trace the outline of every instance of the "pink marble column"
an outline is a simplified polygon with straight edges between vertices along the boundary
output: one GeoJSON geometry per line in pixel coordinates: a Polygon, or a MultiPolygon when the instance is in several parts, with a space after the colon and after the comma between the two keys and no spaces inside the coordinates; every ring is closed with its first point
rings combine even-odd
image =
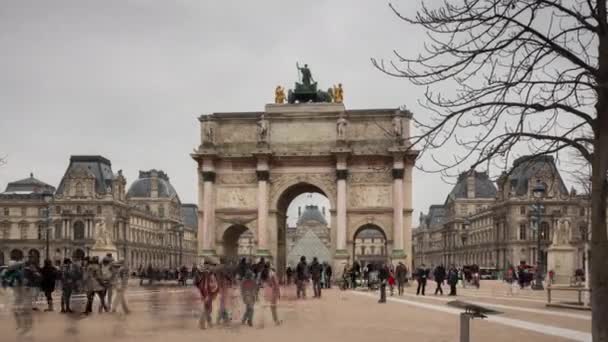
{"type": "MultiPolygon", "coordinates": [[[[214,212],[215,208],[214,197],[214,192],[215,172],[212,159],[204,159],[202,165],[199,180],[199,210],[202,210],[202,221],[199,227],[199,236],[198,234],[199,250],[204,254],[215,254],[215,226],[214,222],[215,218],[214,212]],[[202,187],[200,186],[201,181],[202,183],[202,187]],[[202,195],[200,192],[202,188],[202,195]]],[[[199,221],[201,218],[199,214],[199,221]]]]}
{"type": "Polygon", "coordinates": [[[404,207],[403,198],[403,168],[399,169],[393,169],[393,174],[394,177],[393,182],[393,251],[403,251],[404,247],[403,222],[403,211],[404,207]]]}
{"type": "Polygon", "coordinates": [[[257,238],[258,242],[257,249],[257,254],[262,256],[268,254],[268,228],[267,224],[268,220],[268,170],[262,170],[257,172],[258,178],[258,182],[257,203],[258,207],[257,230],[257,238]]]}
{"type": "Polygon", "coordinates": [[[336,239],[336,249],[340,251],[346,250],[346,207],[346,170],[338,170],[337,191],[337,209],[336,218],[337,223],[336,230],[337,234],[336,239]],[[345,175],[341,177],[340,173],[345,175]]]}

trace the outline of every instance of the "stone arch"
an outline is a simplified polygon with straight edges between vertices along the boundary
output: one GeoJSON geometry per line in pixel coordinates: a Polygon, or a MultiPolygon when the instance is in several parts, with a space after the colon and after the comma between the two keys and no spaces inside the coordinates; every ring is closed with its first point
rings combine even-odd
{"type": "MultiPolygon", "coordinates": [[[[249,230],[253,235],[253,230],[247,226],[243,224],[231,224],[224,229],[221,238],[221,247],[222,249],[220,255],[223,259],[222,262],[237,262],[239,257],[244,255],[239,255],[238,246],[240,237],[249,230]]],[[[253,255],[256,251],[254,250],[249,254],[253,255]]],[[[254,233],[254,235],[254,241],[256,238],[254,233]]]]}
{"type": "MultiPolygon", "coordinates": [[[[284,199],[286,194],[293,192],[298,192],[298,189],[308,188],[316,190],[310,191],[299,191],[298,195],[307,192],[316,192],[320,193],[329,199],[331,209],[336,209],[336,193],[335,180],[332,176],[317,174],[312,175],[284,175],[271,178],[270,204],[271,202],[270,210],[281,210],[281,205],[280,201],[284,199]]],[[[296,195],[286,204],[288,205],[297,195],[296,195]]]]}
{"type": "Polygon", "coordinates": [[[24,258],[24,254],[22,250],[18,249],[12,249],[10,253],[10,260],[18,261],[22,261],[24,258]]]}

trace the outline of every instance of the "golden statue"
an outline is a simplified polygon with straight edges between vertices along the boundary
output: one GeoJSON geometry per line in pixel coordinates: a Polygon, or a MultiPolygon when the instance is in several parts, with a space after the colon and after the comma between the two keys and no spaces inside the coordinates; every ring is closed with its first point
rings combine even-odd
{"type": "Polygon", "coordinates": [[[334,84],[333,89],[333,98],[335,103],[343,103],[343,90],[342,85],[340,82],[337,87],[334,84]]]}
{"type": "Polygon", "coordinates": [[[284,88],[279,85],[278,85],[275,90],[275,103],[278,104],[282,104],[284,103],[286,98],[285,95],[284,88]]]}

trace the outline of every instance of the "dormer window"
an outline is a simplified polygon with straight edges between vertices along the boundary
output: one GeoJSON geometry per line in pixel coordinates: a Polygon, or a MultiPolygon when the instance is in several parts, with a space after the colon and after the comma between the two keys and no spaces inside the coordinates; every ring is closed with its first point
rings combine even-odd
{"type": "Polygon", "coordinates": [[[84,196],[84,188],[82,184],[83,183],[77,182],[75,186],[75,195],[80,197],[83,196],[84,196]]]}

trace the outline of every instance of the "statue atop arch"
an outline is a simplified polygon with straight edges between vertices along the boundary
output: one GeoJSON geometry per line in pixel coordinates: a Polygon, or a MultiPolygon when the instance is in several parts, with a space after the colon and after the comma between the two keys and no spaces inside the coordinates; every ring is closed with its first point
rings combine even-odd
{"type": "Polygon", "coordinates": [[[317,90],[317,84],[307,63],[302,68],[297,61],[296,63],[296,68],[298,72],[298,78],[300,82],[295,82],[294,89],[290,89],[288,93],[288,104],[313,102],[316,103],[323,102],[332,103],[332,92],[331,88],[327,91],[317,90]]]}

